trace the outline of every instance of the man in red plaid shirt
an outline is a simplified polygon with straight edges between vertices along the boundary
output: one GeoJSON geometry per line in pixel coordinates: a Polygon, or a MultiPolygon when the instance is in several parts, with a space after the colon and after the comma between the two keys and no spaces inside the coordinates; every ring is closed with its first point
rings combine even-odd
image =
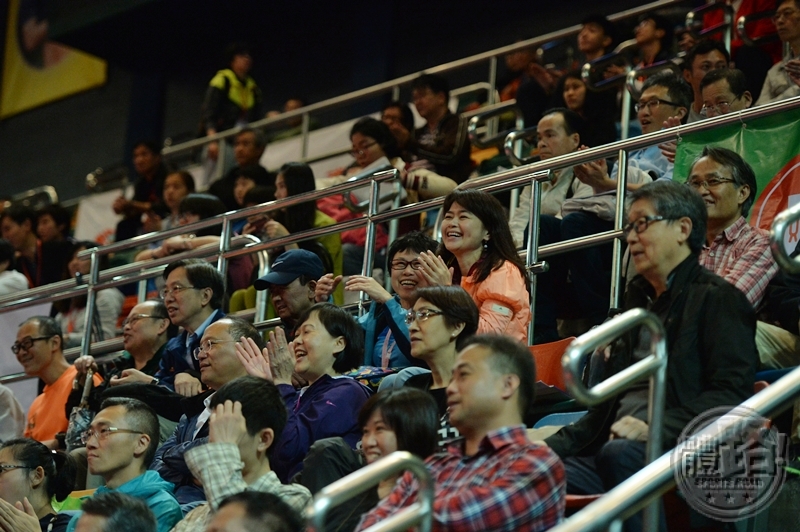
{"type": "MultiPolygon", "coordinates": [[[[535,367],[528,349],[509,338],[496,335],[478,335],[469,340],[457,357],[451,382],[447,389],[450,420],[463,437],[443,452],[431,456],[426,462],[434,482],[433,531],[537,531],[550,529],[563,518],[565,505],[565,476],[563,464],[555,453],[545,446],[532,443],[526,436],[523,414],[534,399],[535,367]]],[[[363,530],[417,501],[419,486],[411,474],[406,472],[389,496],[362,518],[357,530],[363,530]]]]}

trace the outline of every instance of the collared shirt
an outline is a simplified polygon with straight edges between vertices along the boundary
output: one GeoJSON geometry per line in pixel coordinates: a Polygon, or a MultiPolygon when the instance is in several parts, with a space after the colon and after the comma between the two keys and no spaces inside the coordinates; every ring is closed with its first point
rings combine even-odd
{"type": "Polygon", "coordinates": [[[197,438],[197,435],[204,425],[209,419],[211,414],[210,403],[214,393],[212,393],[205,398],[203,402],[205,406],[204,410],[199,414],[192,438],[193,440],[197,438]]]}
{"type": "MultiPolygon", "coordinates": [[[[564,466],[556,454],[546,446],[535,444],[528,440],[524,425],[500,428],[488,433],[481,442],[475,456],[464,456],[462,444],[450,446],[447,452],[433,455],[426,462],[434,482],[433,530],[516,531],[533,531],[546,530],[558,524],[564,514],[566,488],[564,466]]],[[[391,494],[361,520],[358,530],[363,530],[384,519],[416,501],[419,485],[410,473],[406,473],[397,484],[391,494]]]]}
{"type": "Polygon", "coordinates": [[[187,514],[185,518],[173,528],[173,532],[204,530],[212,511],[217,509],[220,502],[227,496],[247,490],[274,494],[298,512],[302,512],[312,497],[310,491],[300,484],[282,484],[275,473],[271,471],[255,480],[252,484],[247,484],[242,475],[243,466],[238,447],[232,443],[209,443],[189,450],[185,455],[186,462],[195,477],[201,480],[208,502],[200,505],[187,514]]]}
{"type": "Polygon", "coordinates": [[[700,264],[723,278],[744,293],[751,305],[756,308],[763,298],[768,284],[777,272],[778,268],[769,246],[769,233],[764,230],[752,227],[741,217],[717,236],[710,246],[704,246],[700,255],[700,264]]]}
{"type": "Polygon", "coordinates": [[[194,363],[193,355],[191,345],[199,345],[199,342],[205,330],[214,320],[218,310],[214,310],[201,324],[193,333],[187,334],[185,342],[186,350],[184,357],[191,367],[194,363]]]}

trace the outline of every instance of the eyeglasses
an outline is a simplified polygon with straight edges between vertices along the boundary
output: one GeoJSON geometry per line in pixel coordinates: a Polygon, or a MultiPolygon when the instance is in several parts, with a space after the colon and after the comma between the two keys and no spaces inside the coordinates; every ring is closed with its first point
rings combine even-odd
{"type": "Polygon", "coordinates": [[[406,315],[406,319],[405,320],[407,325],[411,325],[415,320],[421,322],[427,321],[431,316],[442,315],[444,312],[437,310],[424,309],[417,311],[413,310],[409,310],[406,315]]]}
{"type": "Polygon", "coordinates": [[[201,290],[203,288],[198,288],[190,286],[191,287],[185,287],[180,285],[176,285],[171,288],[165,288],[161,289],[159,293],[162,299],[166,299],[170,295],[174,296],[176,293],[191,289],[197,290],[201,290]]]}
{"type": "Polygon", "coordinates": [[[646,231],[650,224],[658,221],[671,220],[671,218],[668,218],[658,215],[652,216],[644,216],[625,225],[622,229],[625,236],[626,236],[633,230],[636,234],[640,234],[645,231],[646,231]]]}
{"type": "Polygon", "coordinates": [[[29,337],[24,338],[21,342],[15,342],[11,347],[12,353],[17,354],[22,350],[28,351],[33,345],[35,341],[51,339],[54,335],[48,336],[42,336],[33,338],[29,337]]]}
{"type": "Polygon", "coordinates": [[[365,154],[368,149],[377,144],[377,141],[372,142],[364,145],[359,148],[354,148],[349,152],[353,157],[362,156],[365,154]]]}
{"type": "Polygon", "coordinates": [[[142,434],[144,432],[127,429],[112,427],[106,427],[99,429],[88,429],[81,434],[81,441],[85,446],[94,435],[98,442],[104,441],[112,434],[119,433],[142,434]]]}
{"type": "Polygon", "coordinates": [[[390,265],[391,269],[400,271],[404,270],[409,266],[414,270],[418,270],[422,269],[422,263],[417,260],[411,261],[399,260],[393,260],[390,265]]]}
{"type": "Polygon", "coordinates": [[[661,104],[667,105],[675,107],[679,107],[679,105],[673,102],[657,98],[644,102],[639,102],[634,105],[635,110],[637,113],[644,108],[646,108],[651,112],[658,108],[661,104]]]}
{"type": "Polygon", "coordinates": [[[776,22],[782,18],[788,20],[796,15],[800,11],[793,9],[787,9],[785,10],[781,10],[776,12],[771,18],[772,22],[776,22]]]}
{"type": "Polygon", "coordinates": [[[198,347],[194,349],[192,353],[195,360],[199,360],[199,356],[201,353],[205,353],[209,352],[211,348],[215,345],[222,343],[236,343],[236,340],[213,340],[209,339],[201,343],[198,347]]]}
{"type": "Polygon", "coordinates": [[[700,114],[704,117],[711,117],[726,114],[730,111],[730,107],[732,103],[741,98],[741,95],[736,97],[730,102],[721,101],[714,105],[708,106],[704,104],[701,109],[700,114]]]}
{"type": "Polygon", "coordinates": [[[143,319],[167,319],[163,317],[154,316],[143,314],[135,314],[128,317],[122,322],[123,328],[129,325],[133,326],[137,322],[143,319]]]}
{"type": "Polygon", "coordinates": [[[723,178],[713,177],[709,179],[693,179],[686,182],[687,185],[697,190],[704,188],[707,190],[717,187],[724,183],[731,182],[735,182],[735,180],[730,178],[723,178]]]}
{"type": "Polygon", "coordinates": [[[4,464],[0,464],[0,475],[1,475],[6,472],[9,471],[17,469],[33,469],[29,467],[21,465],[4,464]]]}

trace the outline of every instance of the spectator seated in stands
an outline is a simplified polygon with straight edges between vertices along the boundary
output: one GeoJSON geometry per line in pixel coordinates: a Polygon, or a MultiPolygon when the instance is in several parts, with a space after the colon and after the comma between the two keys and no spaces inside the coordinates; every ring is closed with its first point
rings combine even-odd
{"type": "MultiPolygon", "coordinates": [[[[541,335],[534,342],[555,340],[552,330],[556,314],[570,313],[565,317],[580,318],[579,328],[586,329],[603,321],[608,316],[612,254],[613,248],[611,243],[577,250],[552,260],[555,264],[547,275],[551,280],[542,284],[541,298],[537,292],[537,325],[541,335]],[[568,300],[570,304],[557,307],[569,273],[574,294],[568,300]],[[538,309],[547,309],[543,315],[538,309]]],[[[540,217],[541,230],[539,244],[544,245],[585,236],[613,229],[613,223],[616,203],[616,180],[619,164],[615,163],[609,175],[605,159],[573,166],[574,176],[584,184],[592,187],[594,194],[587,197],[573,197],[562,204],[562,220],[546,215],[540,217]]],[[[685,118],[692,101],[692,92],[690,86],[671,72],[663,72],[650,77],[644,84],[637,110],[643,133],[658,131],[665,125],[677,125],[685,118]]],[[[654,179],[663,178],[672,179],[673,166],[656,145],[631,152],[628,159],[627,189],[633,190],[654,179]]]]}
{"type": "MultiPolygon", "coordinates": [[[[90,320],[92,331],[91,337],[93,341],[107,340],[117,336],[117,324],[122,308],[124,296],[118,289],[112,287],[95,292],[95,314],[90,320]]],[[[61,309],[55,318],[61,328],[65,349],[82,345],[85,329],[86,317],[87,295],[83,294],[68,300],[58,302],[54,306],[61,309]]],[[[86,277],[90,272],[90,258],[78,258],[78,253],[87,249],[95,248],[99,246],[96,242],[84,241],[75,244],[71,259],[67,266],[68,278],[75,279],[78,284],[86,283],[86,277]]],[[[100,271],[108,268],[108,255],[102,255],[98,257],[100,271]]]]}
{"type": "MultiPolygon", "coordinates": [[[[183,199],[188,195],[195,192],[195,184],[193,176],[185,171],[178,171],[168,174],[164,182],[162,198],[160,203],[154,204],[148,212],[143,215],[143,233],[156,232],[171,229],[180,225],[180,205],[183,199]]],[[[161,246],[163,241],[155,241],[148,246],[151,251],[161,246]]]]}
{"type": "MultiPolygon", "coordinates": [[[[316,228],[328,227],[335,224],[335,220],[317,208],[316,203],[311,201],[264,214],[259,224],[262,240],[279,238],[316,228]]],[[[286,251],[294,249],[304,249],[318,255],[323,264],[324,270],[338,276],[342,274],[343,264],[342,238],[339,233],[331,233],[317,238],[300,242],[269,250],[272,261],[286,251]]],[[[313,170],[306,163],[286,163],[281,168],[275,180],[275,200],[281,200],[316,190],[313,170]]],[[[334,294],[334,302],[341,305],[344,301],[342,291],[340,290],[334,294]]],[[[258,227],[251,225],[251,232],[258,227]]]]}
{"type": "Polygon", "coordinates": [[[701,83],[701,91],[703,106],[701,113],[704,117],[711,118],[732,112],[738,112],[749,108],[753,102],[752,95],[746,89],[745,75],[739,69],[718,69],[707,74],[701,83]]]}
{"type": "Polygon", "coordinates": [[[440,422],[438,442],[441,448],[459,436],[458,431],[449,422],[447,388],[451,380],[457,352],[463,345],[467,338],[475,334],[479,322],[478,309],[468,294],[460,286],[436,286],[420,289],[413,309],[409,311],[406,318],[412,341],[411,350],[412,356],[423,361],[430,367],[430,371],[421,372],[416,368],[401,371],[392,383],[396,389],[398,384],[424,390],[430,394],[436,402],[440,422]]]}
{"type": "Polygon", "coordinates": [[[303,532],[306,528],[303,516],[273,494],[254,491],[244,491],[226,498],[221,502],[218,511],[214,514],[206,532],[225,532],[231,530],[236,530],[240,532],[303,532]]]}
{"type": "Polygon", "coordinates": [[[15,270],[16,260],[16,253],[13,246],[6,239],[0,239],[0,296],[10,295],[29,289],[28,280],[22,273],[15,270]]]}
{"type": "MultiPolygon", "coordinates": [[[[89,470],[92,474],[102,476],[106,484],[96,489],[95,496],[112,490],[144,500],[156,518],[158,532],[168,532],[182,517],[181,509],[173,494],[174,485],[161,479],[156,472],[147,470],[154,457],[158,443],[159,426],[155,411],[140,400],[126,398],[113,398],[105,400],[83,437],[87,451],[89,470]]],[[[73,532],[81,515],[77,513],[70,522],[67,531],[73,532]]]]}
{"type": "Polygon", "coordinates": [[[62,451],[52,451],[42,443],[29,439],[15,439],[4,442],[0,448],[0,463],[4,465],[3,481],[0,485],[0,511],[3,515],[3,530],[18,532],[38,531],[45,532],[64,532],[71,518],[69,514],[58,514],[52,505],[53,501],[60,502],[66,499],[73,489],[75,477],[75,465],[71,457],[62,451]]]}
{"type": "Polygon", "coordinates": [[[68,241],[57,241],[43,242],[38,240],[34,231],[36,226],[36,213],[29,207],[18,205],[13,205],[4,209],[0,215],[0,230],[3,239],[7,240],[14,248],[17,253],[16,262],[16,269],[26,277],[30,287],[37,287],[56,282],[62,280],[66,271],[66,266],[72,255],[72,243],[68,241]]]}
{"type": "Polygon", "coordinates": [[[418,113],[427,123],[416,130],[410,149],[418,159],[424,159],[434,166],[436,174],[449,178],[460,184],[468,178],[472,170],[472,163],[470,159],[470,147],[466,123],[448,110],[449,88],[447,80],[441,76],[430,74],[423,74],[412,83],[412,99],[418,113]]]}
{"type": "MultiPolygon", "coordinates": [[[[235,210],[239,207],[236,203],[234,193],[235,183],[243,168],[251,166],[259,166],[261,158],[267,146],[266,136],[259,130],[246,128],[236,134],[234,144],[234,158],[237,165],[232,168],[221,178],[211,183],[208,192],[221,200],[225,206],[225,211],[235,210]]],[[[274,185],[274,176],[269,173],[266,185],[270,186],[274,185]]]]}
{"type": "MultiPolygon", "coordinates": [[[[270,142],[274,142],[287,139],[302,134],[302,129],[303,115],[298,116],[288,119],[283,122],[279,123],[278,127],[270,136],[270,142]]],[[[286,100],[283,107],[282,111],[269,111],[266,116],[270,118],[299,109],[307,105],[303,98],[295,96],[286,100]]],[[[308,131],[319,129],[320,125],[313,117],[309,117],[308,131]]]]}
{"type": "Polygon", "coordinates": [[[211,398],[208,443],[191,449],[185,455],[186,461],[195,478],[201,482],[208,502],[195,508],[174,528],[174,532],[193,531],[206,526],[221,501],[228,496],[248,490],[274,494],[298,512],[302,512],[311,498],[311,492],[300,484],[282,484],[270,466],[271,448],[280,437],[286,422],[286,413],[281,396],[275,385],[258,377],[246,376],[234,380],[221,387],[211,398]]]}
{"type": "MultiPolygon", "coordinates": [[[[559,74],[550,71],[540,64],[535,47],[527,47],[507,54],[504,59],[511,80],[501,78],[497,85],[509,94],[513,93],[516,104],[522,114],[526,127],[532,127],[541,117],[544,110],[550,107],[550,100],[556,87],[559,74]]],[[[516,41],[526,40],[531,36],[527,36],[516,41]]]]}
{"type": "Polygon", "coordinates": [[[669,59],[673,34],[673,28],[668,19],[652,11],[641,16],[634,32],[637,48],[637,53],[634,59],[634,68],[639,68],[649,66],[655,63],[669,59]]]}
{"type": "Polygon", "coordinates": [[[228,316],[210,324],[203,333],[202,339],[194,350],[193,355],[200,365],[202,383],[207,387],[207,391],[182,403],[185,412],[173,434],[158,450],[150,468],[159,473],[163,479],[174,484],[176,488],[176,497],[186,513],[205,500],[205,495],[188,466],[184,455],[188,450],[207,443],[209,431],[208,420],[212,413],[210,406],[211,396],[224,385],[236,379],[247,375],[245,368],[238,359],[235,347],[243,338],[249,338],[257,345],[264,346],[260,335],[252,325],[242,319],[228,316]]]}
{"type": "MultiPolygon", "coordinates": [[[[77,370],[65,360],[62,349],[63,341],[60,328],[53,318],[37,316],[28,319],[21,324],[17,332],[16,342],[10,347],[27,376],[40,378],[45,384],[43,391],[34,399],[29,409],[27,427],[23,435],[41,442],[53,449],[57,448],[56,434],[67,430],[68,422],[63,408],[71,391],[77,370]]],[[[103,380],[98,374],[94,378],[95,386],[103,380]]]]}
{"type": "Polygon", "coordinates": [[[761,105],[772,102],[786,99],[800,95],[800,45],[800,0],[783,0],[779,2],[773,19],[779,38],[784,45],[788,44],[791,50],[790,54],[770,68],[768,72],[756,104],[761,105]]]}
{"type": "Polygon", "coordinates": [[[286,482],[302,469],[303,461],[311,445],[319,439],[340,436],[354,448],[360,436],[357,418],[359,410],[370,396],[370,391],[357,381],[341,374],[357,367],[363,356],[363,333],[354,318],[344,310],[329,303],[320,303],[311,307],[300,319],[294,340],[287,344],[286,337],[281,327],[270,333],[268,348],[260,349],[256,342],[246,340],[236,346],[240,359],[250,374],[273,381],[279,388],[287,410],[287,424],[282,436],[276,443],[271,464],[281,481],[286,482]],[[293,371],[309,384],[301,390],[296,390],[292,384],[293,371]]]}
{"type": "MultiPolygon", "coordinates": [[[[417,296],[417,289],[428,285],[420,272],[419,254],[426,251],[434,252],[438,246],[437,242],[422,233],[416,231],[407,234],[394,241],[388,251],[387,262],[391,277],[391,286],[395,296],[390,295],[374,278],[357,275],[350,276],[345,286],[346,291],[364,291],[372,301],[369,311],[358,319],[359,323],[365,331],[365,354],[363,365],[382,368],[401,368],[418,365],[411,356],[411,347],[406,320],[407,312],[412,308],[417,296]]],[[[315,293],[316,302],[327,302],[331,292],[341,281],[341,276],[336,277],[328,273],[317,281],[315,293]]]]}
{"type": "MultiPolygon", "coordinates": [[[[221,225],[215,225],[194,232],[176,236],[165,239],[159,248],[142,251],[136,255],[135,261],[158,259],[207,245],[219,246],[221,225]]],[[[185,225],[216,216],[225,212],[225,207],[219,199],[209,194],[188,194],[180,203],[181,224],[185,225]]],[[[231,292],[249,286],[252,277],[254,265],[251,256],[245,255],[229,259],[227,275],[227,287],[231,292]]]]}
{"type": "MultiPolygon", "coordinates": [[[[350,134],[355,162],[340,175],[327,180],[330,185],[337,184],[357,175],[377,170],[382,167],[393,167],[399,170],[402,185],[401,198],[410,202],[438,197],[446,194],[457,186],[455,181],[437,174],[419,165],[407,172],[405,161],[401,158],[394,136],[386,124],[373,118],[365,117],[353,124],[350,134]]],[[[366,240],[366,227],[341,232],[344,251],[344,275],[362,274],[364,248],[366,240]]],[[[339,222],[363,216],[360,211],[356,212],[348,206],[343,195],[334,195],[318,201],[319,208],[339,222]]],[[[378,225],[376,232],[376,252],[382,252],[387,245],[388,235],[384,226],[378,225]]],[[[384,197],[394,193],[395,185],[391,182],[385,182],[380,185],[379,196],[384,197]]],[[[354,204],[368,197],[369,187],[351,193],[350,198],[354,204]]],[[[402,232],[419,228],[419,218],[413,218],[408,221],[402,232]]],[[[387,210],[391,205],[390,201],[382,201],[379,210],[387,210]]]]}
{"type": "MultiPolygon", "coordinates": [[[[209,83],[201,110],[201,132],[206,135],[212,135],[237,126],[244,127],[249,123],[264,117],[261,89],[249,74],[252,67],[252,57],[248,45],[242,42],[236,42],[229,45],[226,50],[226,68],[218,71],[209,83]]],[[[214,164],[218,159],[220,150],[225,150],[224,158],[227,163],[220,174],[231,168],[230,146],[227,142],[220,145],[219,141],[208,143],[205,156],[214,164]]],[[[222,198],[231,211],[234,207],[229,205],[232,200],[232,183],[225,183],[226,198],[222,198]]],[[[257,161],[242,164],[234,149],[234,156],[240,167],[256,163],[257,161]]],[[[266,138],[261,135],[261,152],[266,145],[266,138]]]]}
{"type": "Polygon", "coordinates": [[[612,52],[616,41],[616,29],[613,23],[608,20],[605,16],[597,14],[591,14],[583,19],[577,39],[578,49],[583,56],[583,60],[574,68],[579,68],[584,63],[592,61],[612,52]]]}
{"type": "Polygon", "coordinates": [[[59,204],[55,203],[44,207],[37,211],[37,219],[36,232],[37,236],[42,242],[59,241],[67,240],[70,238],[71,218],[70,212],[59,204]]]}
{"type": "Polygon", "coordinates": [[[414,117],[413,113],[408,105],[399,101],[392,101],[384,106],[381,113],[381,121],[387,126],[394,137],[402,159],[409,164],[415,160],[415,156],[409,150],[414,133],[414,117]]]}
{"type": "Polygon", "coordinates": [[[480,311],[478,332],[492,332],[506,334],[527,344],[528,334],[528,325],[531,319],[526,267],[517,254],[503,207],[496,198],[485,192],[473,189],[460,190],[456,189],[445,198],[442,208],[444,214],[441,228],[442,240],[437,255],[430,252],[420,254],[421,270],[430,285],[460,284],[474,300],[480,311]]]}
{"type": "Polygon", "coordinates": [[[311,252],[303,249],[287,250],[277,258],[273,264],[269,273],[256,281],[254,286],[258,290],[269,290],[272,304],[289,338],[293,338],[297,327],[302,322],[298,321],[314,303],[317,280],[325,274],[323,265],[318,256],[311,252]]]}
{"type": "MultiPolygon", "coordinates": [[[[144,377],[150,377],[150,382],[159,370],[161,361],[171,335],[170,320],[166,306],[162,300],[148,300],[134,306],[123,323],[123,354],[107,364],[111,367],[104,372],[104,380],[102,384],[91,389],[88,399],[90,410],[98,412],[103,394],[109,386],[126,383],[123,373],[127,370],[135,370],[144,377]]],[[[94,372],[101,371],[92,355],[86,355],[75,359],[74,366],[78,373],[76,377],[79,386],[73,390],[66,404],[66,413],[71,412],[81,401],[85,376],[90,368],[94,372]]]]}
{"type": "MultiPolygon", "coordinates": [[[[313,493],[366,465],[372,464],[396,451],[407,451],[424,461],[436,451],[436,433],[438,426],[437,408],[432,398],[424,392],[411,388],[380,391],[364,404],[359,413],[358,422],[362,433],[360,451],[355,451],[341,438],[329,438],[320,440],[313,444],[304,462],[303,471],[296,480],[310,489],[313,493]]],[[[399,474],[386,477],[373,489],[368,490],[361,495],[331,509],[326,518],[326,527],[338,530],[354,530],[362,514],[367,512],[390,493],[399,478],[399,474]]]]}
{"type": "MultiPolygon", "coordinates": [[[[587,124],[575,111],[564,108],[554,108],[547,111],[537,125],[537,147],[540,160],[546,160],[577,151],[583,142],[582,132],[587,124]]],[[[540,215],[561,217],[562,203],[569,198],[579,198],[591,196],[594,192],[590,186],[575,178],[573,168],[554,170],[550,180],[541,184],[540,215]]],[[[515,245],[522,248],[525,244],[524,236],[527,232],[531,205],[531,185],[526,185],[520,194],[519,205],[509,223],[515,245]]]]}
{"type": "Polygon", "coordinates": [[[157,529],[158,524],[152,511],[144,500],[115,491],[105,491],[94,496],[83,502],[81,515],[75,527],[75,532],[152,532],[157,529]]]}
{"type": "Polygon", "coordinates": [[[703,100],[701,89],[701,84],[705,75],[714,70],[729,68],[730,58],[728,51],[720,41],[702,39],[689,50],[684,58],[683,67],[683,77],[691,86],[694,94],[694,98],[688,114],[687,123],[691,123],[705,118],[702,114],[703,100]]]}
{"type": "Polygon", "coordinates": [[[753,308],[758,308],[768,285],[779,269],[770,250],[769,232],[749,225],[745,219],[757,195],[757,183],[753,168],[740,156],[731,150],[706,146],[701,154],[690,167],[687,184],[700,194],[708,210],[705,244],[700,254],[700,264],[723,278],[744,293],[753,308]]]}
{"type": "Polygon", "coordinates": [[[139,382],[144,384],[161,385],[186,397],[197,396],[202,390],[199,362],[193,356],[193,352],[200,344],[200,339],[209,325],[226,316],[221,309],[224,296],[224,281],[218,270],[206,261],[198,259],[184,259],[169,264],[164,271],[165,287],[161,293],[170,320],[174,326],[183,328],[182,333],[168,341],[162,353],[158,372],[153,377],[138,369],[131,368],[123,370],[120,377],[115,380],[115,384],[127,384],[139,382]]]}
{"type": "MultiPolygon", "coordinates": [[[[706,237],[707,208],[700,196],[689,187],[669,180],[660,180],[633,191],[629,196],[628,223],[624,230],[637,275],[628,286],[623,309],[647,308],[665,325],[668,356],[665,412],[663,418],[663,447],[670,450],[687,423],[711,408],[738,404],[751,395],[758,359],[754,340],[756,323],[754,310],[742,292],[701,266],[697,260],[706,237]]],[[[643,467],[645,462],[645,445],[649,432],[647,423],[648,383],[641,382],[613,399],[592,407],[585,416],[544,440],[566,462],[568,494],[592,494],[608,491],[643,467]]],[[[605,378],[631,365],[645,356],[650,339],[645,336],[629,335],[612,345],[610,355],[601,367],[605,378]]],[[[593,363],[606,357],[593,357],[593,363]]]]}
{"type": "MultiPolygon", "coordinates": [[[[534,399],[535,367],[529,351],[525,346],[499,335],[481,335],[470,338],[457,357],[452,378],[447,390],[451,422],[463,436],[463,440],[455,441],[446,452],[433,455],[426,462],[434,483],[433,512],[433,530],[491,530],[495,531],[546,530],[558,524],[563,517],[565,505],[565,477],[563,464],[552,450],[527,440],[523,418],[534,399]]],[[[358,530],[363,530],[383,520],[418,500],[419,482],[407,471],[395,486],[392,493],[361,519],[358,530]]]]}
{"type": "Polygon", "coordinates": [[[133,155],[133,166],[138,177],[134,185],[134,193],[132,199],[128,200],[122,195],[115,200],[112,207],[115,213],[124,217],[117,225],[115,238],[116,242],[129,239],[139,234],[142,226],[141,216],[150,210],[153,204],[161,199],[164,181],[167,174],[167,170],[161,158],[161,149],[157,141],[140,141],[134,146],[133,155]]]}
{"type": "MultiPolygon", "coordinates": [[[[235,201],[237,205],[236,209],[243,207],[246,193],[253,188],[257,186],[271,186],[275,180],[262,166],[256,165],[249,166],[240,168],[234,184],[234,188],[233,192],[235,201]]],[[[232,222],[231,231],[239,235],[247,222],[246,219],[240,219],[232,222]]]]}
{"type": "MultiPolygon", "coordinates": [[[[564,107],[578,114],[583,120],[581,143],[592,148],[613,142],[617,140],[616,122],[619,116],[616,101],[616,91],[606,90],[599,92],[588,90],[579,70],[569,72],[562,77],[556,89],[556,107],[564,107]]],[[[549,113],[545,111],[543,118],[549,113]]]]}

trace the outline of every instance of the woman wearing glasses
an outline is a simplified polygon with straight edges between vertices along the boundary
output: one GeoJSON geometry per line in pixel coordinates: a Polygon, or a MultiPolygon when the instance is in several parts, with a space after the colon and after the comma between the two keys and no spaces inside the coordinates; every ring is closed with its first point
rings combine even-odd
{"type": "Polygon", "coordinates": [[[429,252],[421,254],[422,272],[430,285],[441,285],[460,284],[472,298],[481,313],[477,332],[505,334],[527,345],[528,328],[531,318],[526,267],[517,254],[503,207],[497,199],[481,190],[454,190],[445,198],[442,210],[444,214],[441,227],[442,241],[437,255],[429,252]]]}
{"type": "MultiPolygon", "coordinates": [[[[477,332],[479,320],[478,307],[464,289],[458,286],[436,286],[417,289],[418,298],[412,310],[408,311],[406,321],[411,339],[411,355],[427,364],[431,371],[411,376],[405,380],[404,385],[428,391],[436,401],[441,421],[440,435],[445,435],[440,443],[458,435],[456,430],[451,428],[447,416],[447,402],[446,389],[449,384],[457,352],[464,340],[477,332]]],[[[402,374],[397,382],[404,381],[402,374]]],[[[407,372],[419,372],[414,370],[403,370],[407,372]]]]}
{"type": "Polygon", "coordinates": [[[68,514],[58,514],[52,506],[52,500],[63,501],[73,489],[76,471],[73,459],[62,451],[52,451],[41,443],[30,439],[15,439],[4,442],[0,448],[0,529],[4,532],[64,532],[72,516],[68,514]]]}
{"type": "Polygon", "coordinates": [[[299,320],[295,339],[288,344],[282,329],[270,333],[270,342],[262,352],[251,339],[244,339],[235,346],[241,362],[249,374],[270,380],[278,386],[287,408],[287,422],[282,435],[273,448],[270,464],[282,482],[287,482],[303,468],[302,462],[312,443],[322,438],[341,437],[354,449],[361,435],[358,423],[358,412],[370,395],[370,391],[355,380],[342,374],[355,368],[363,355],[363,334],[353,316],[336,306],[328,303],[318,303],[310,308],[299,320]],[[294,372],[309,384],[300,390],[295,389],[292,382],[294,372]]]}

